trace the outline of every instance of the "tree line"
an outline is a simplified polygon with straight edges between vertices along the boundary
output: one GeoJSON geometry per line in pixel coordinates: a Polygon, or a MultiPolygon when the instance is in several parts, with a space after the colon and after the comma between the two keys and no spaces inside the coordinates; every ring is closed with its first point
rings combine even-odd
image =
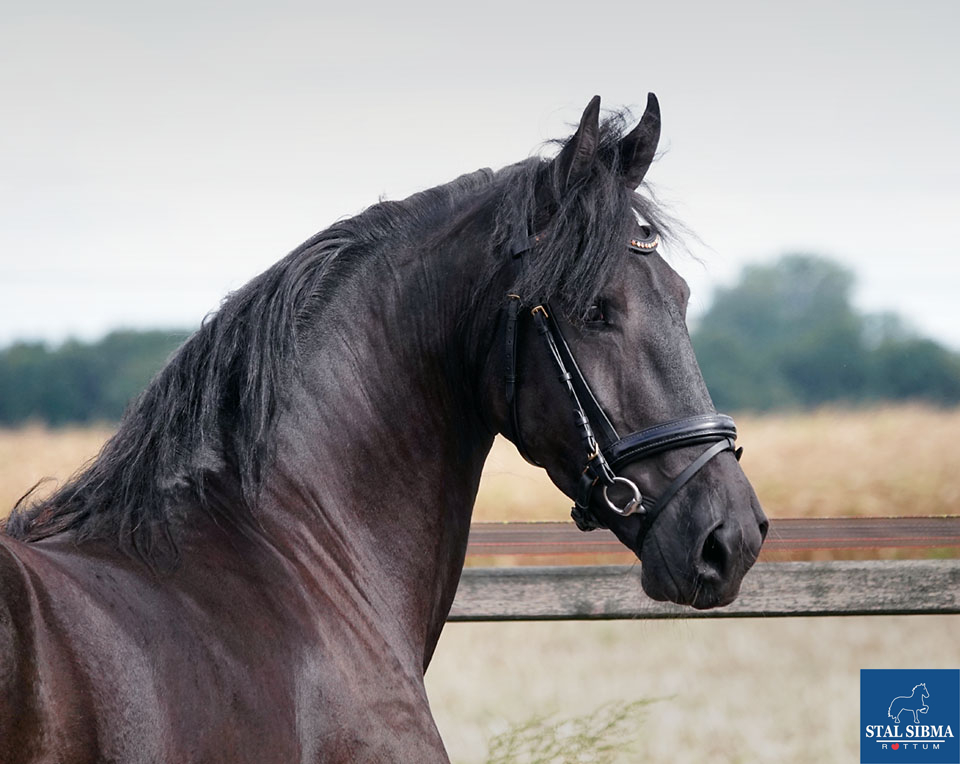
{"type": "Polygon", "coordinates": [[[89,343],[71,340],[55,348],[39,343],[16,343],[0,352],[0,424],[11,426],[36,419],[52,425],[118,420],[128,402],[140,392],[169,356],[189,335],[184,331],[115,331],[97,342],[89,343]]]}
{"type": "MultiPolygon", "coordinates": [[[[857,311],[850,300],[855,278],[850,271],[829,260],[811,255],[788,255],[772,264],[747,266],[734,285],[719,290],[691,333],[700,365],[718,410],[732,411],[811,407],[827,403],[856,404],[889,400],[919,400],[943,405],[960,404],[960,355],[914,332],[895,314],[871,315],[857,311]]],[[[17,343],[0,351],[0,425],[15,425],[36,419],[54,425],[118,420],[125,408],[188,335],[186,331],[116,331],[93,343],[70,341],[54,348],[41,343],[17,343]]]]}
{"type": "Polygon", "coordinates": [[[811,407],[825,403],[860,404],[881,401],[919,400],[940,405],[960,403],[960,355],[929,339],[918,335],[897,314],[864,314],[853,307],[850,296],[856,280],[852,272],[820,256],[795,254],[784,256],[772,265],[752,265],[743,270],[737,283],[716,293],[709,309],[699,320],[691,336],[703,374],[718,409],[737,411],[811,407]]]}

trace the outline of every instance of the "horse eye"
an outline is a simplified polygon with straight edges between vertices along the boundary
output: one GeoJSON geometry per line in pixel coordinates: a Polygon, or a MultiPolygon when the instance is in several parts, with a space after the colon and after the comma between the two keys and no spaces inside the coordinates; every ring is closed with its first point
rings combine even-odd
{"type": "Polygon", "coordinates": [[[583,316],[583,321],[586,323],[605,323],[604,304],[602,300],[598,300],[595,304],[589,307],[585,312],[583,316]]]}

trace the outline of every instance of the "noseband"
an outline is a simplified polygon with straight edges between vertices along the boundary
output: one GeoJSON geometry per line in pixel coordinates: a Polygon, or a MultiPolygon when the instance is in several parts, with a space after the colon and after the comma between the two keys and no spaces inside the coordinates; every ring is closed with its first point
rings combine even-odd
{"type": "MultiPolygon", "coordinates": [[[[723,414],[702,414],[664,423],[621,437],[598,402],[563,336],[555,313],[547,302],[532,307],[530,314],[573,403],[575,421],[586,452],[586,462],[578,484],[576,502],[571,514],[579,529],[585,531],[606,527],[596,515],[591,505],[592,493],[600,486],[604,504],[619,516],[642,515],[647,528],[686,483],[710,461],[724,451],[733,451],[738,461],[743,450],[734,446],[737,433],[733,418],[723,414]],[[658,498],[645,497],[633,480],[617,474],[618,470],[633,462],[649,458],[670,450],[704,444],[713,444],[676,476],[658,498]],[[608,488],[620,484],[632,495],[622,507],[615,504],[608,495],[608,488]]],[[[523,305],[520,296],[511,294],[507,305],[505,351],[505,395],[509,410],[508,433],[525,460],[537,466],[543,466],[528,453],[519,424],[517,346],[523,305]]],[[[646,254],[656,250],[660,237],[644,225],[642,235],[629,241],[631,251],[646,254]]],[[[512,256],[523,266],[523,254],[536,246],[541,237],[537,235],[512,256]]]]}

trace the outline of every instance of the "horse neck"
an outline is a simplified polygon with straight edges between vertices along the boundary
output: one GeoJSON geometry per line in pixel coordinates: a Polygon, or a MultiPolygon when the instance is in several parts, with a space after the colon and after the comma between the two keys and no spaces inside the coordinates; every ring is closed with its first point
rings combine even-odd
{"type": "Polygon", "coordinates": [[[478,262],[468,246],[440,254],[403,250],[386,256],[342,292],[348,296],[324,312],[323,328],[305,342],[301,376],[279,423],[276,463],[268,480],[266,523],[271,536],[323,583],[325,590],[339,581],[352,606],[389,631],[389,639],[407,644],[426,667],[449,610],[463,564],[471,513],[483,464],[494,437],[477,412],[483,408],[476,391],[483,358],[472,355],[486,343],[472,334],[462,319],[473,299],[478,262]]]}

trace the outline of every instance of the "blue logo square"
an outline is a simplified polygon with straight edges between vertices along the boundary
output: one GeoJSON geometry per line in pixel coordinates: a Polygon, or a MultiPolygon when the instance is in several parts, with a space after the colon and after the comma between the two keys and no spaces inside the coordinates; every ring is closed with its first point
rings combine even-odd
{"type": "Polygon", "coordinates": [[[923,764],[930,761],[940,764],[960,764],[960,669],[936,670],[907,669],[885,670],[862,669],[860,673],[860,764],[884,764],[889,761],[904,764],[923,764]]]}

